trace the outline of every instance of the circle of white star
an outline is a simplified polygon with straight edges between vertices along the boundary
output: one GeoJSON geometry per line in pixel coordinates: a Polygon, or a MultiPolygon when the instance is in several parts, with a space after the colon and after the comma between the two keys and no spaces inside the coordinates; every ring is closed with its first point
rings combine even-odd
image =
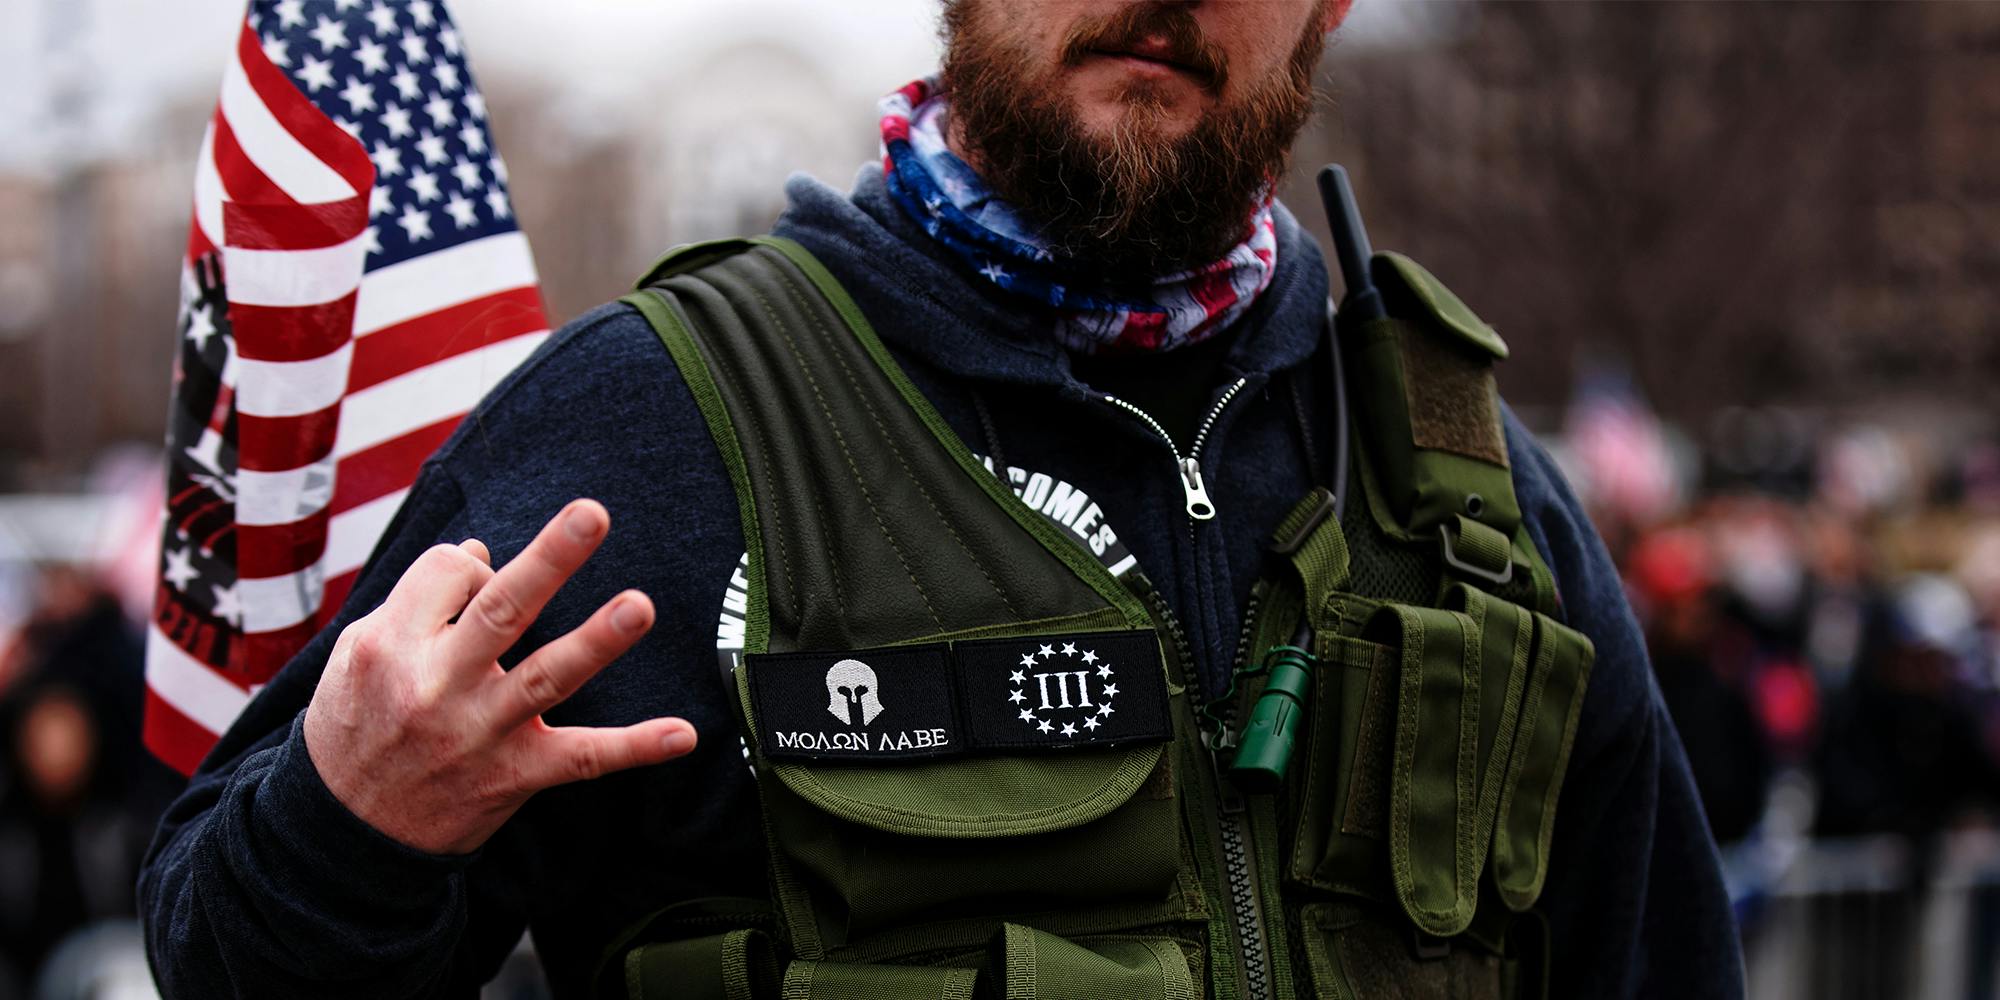
{"type": "Polygon", "coordinates": [[[1009,704],[1018,707],[1018,719],[1044,734],[1058,733],[1067,739],[1074,739],[1081,734],[1088,740],[1090,734],[1108,722],[1115,710],[1112,703],[1119,691],[1115,683],[1107,683],[1115,673],[1109,662],[1098,656],[1094,650],[1079,648],[1074,642],[1067,642],[1058,647],[1043,643],[1033,652],[1022,654],[1019,668],[1009,673],[1009,704]],[[1099,702],[1063,707],[1057,705],[1043,710],[1029,704],[1028,671],[1052,660],[1067,661],[1069,665],[1081,664],[1095,674],[1100,683],[1095,689],[1099,702]],[[1079,720],[1058,722],[1055,712],[1089,711],[1079,720]]]}

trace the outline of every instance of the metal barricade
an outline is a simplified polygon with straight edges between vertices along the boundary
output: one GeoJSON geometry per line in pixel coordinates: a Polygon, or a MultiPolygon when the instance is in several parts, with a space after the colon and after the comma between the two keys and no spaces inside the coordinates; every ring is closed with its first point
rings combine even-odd
{"type": "Polygon", "coordinates": [[[1891,835],[1735,846],[1725,853],[1743,934],[1751,1000],[1986,1000],[2000,996],[1995,960],[2000,957],[2000,833],[1980,828],[1917,839],[1891,835]]]}

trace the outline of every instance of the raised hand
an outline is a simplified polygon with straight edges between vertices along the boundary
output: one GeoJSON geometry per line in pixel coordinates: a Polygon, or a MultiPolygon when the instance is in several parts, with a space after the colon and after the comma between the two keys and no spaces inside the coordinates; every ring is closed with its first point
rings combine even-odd
{"type": "Polygon", "coordinates": [[[573,631],[539,648],[509,672],[496,659],[518,639],[553,595],[595,550],[609,529],[609,514],[594,500],[576,500],[563,509],[516,558],[495,572],[482,542],[434,546],[411,565],[381,606],[342,630],[307,712],[303,730],[310,757],[329,790],[354,814],[400,844],[438,854],[467,853],[482,845],[536,790],[670,759],[693,749],[694,727],[679,718],[659,718],[622,728],[550,727],[539,718],[636,642],[651,626],[655,612],[649,598],[634,589],[619,593],[573,631]]]}

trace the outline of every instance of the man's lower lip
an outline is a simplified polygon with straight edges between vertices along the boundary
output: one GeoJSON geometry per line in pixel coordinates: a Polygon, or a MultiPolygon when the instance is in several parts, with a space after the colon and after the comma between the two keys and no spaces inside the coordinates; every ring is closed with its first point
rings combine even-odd
{"type": "Polygon", "coordinates": [[[1164,76],[1177,74],[1192,79],[1199,79],[1198,74],[1187,68],[1171,63],[1123,53],[1107,52],[1092,52],[1092,57],[1109,61],[1133,72],[1156,76],[1164,76]]]}

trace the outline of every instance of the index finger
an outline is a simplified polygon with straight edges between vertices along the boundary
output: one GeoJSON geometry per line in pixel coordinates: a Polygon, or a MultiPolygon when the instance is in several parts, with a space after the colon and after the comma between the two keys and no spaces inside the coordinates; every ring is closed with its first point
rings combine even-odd
{"type": "Polygon", "coordinates": [[[609,513],[595,500],[581,499],[573,501],[547,523],[519,555],[498,569],[477,592],[443,642],[453,660],[483,664],[493,662],[522,635],[550,599],[601,543],[609,527],[609,513]]]}

